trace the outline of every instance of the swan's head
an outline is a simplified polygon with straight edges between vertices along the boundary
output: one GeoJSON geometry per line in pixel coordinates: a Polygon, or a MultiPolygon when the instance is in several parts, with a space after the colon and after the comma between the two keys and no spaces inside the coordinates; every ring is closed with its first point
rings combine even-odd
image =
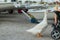
{"type": "Polygon", "coordinates": [[[45,10],[45,12],[43,13],[47,14],[52,11],[50,10],[45,10]]]}
{"type": "Polygon", "coordinates": [[[47,14],[48,12],[46,9],[44,13],[47,14]]]}

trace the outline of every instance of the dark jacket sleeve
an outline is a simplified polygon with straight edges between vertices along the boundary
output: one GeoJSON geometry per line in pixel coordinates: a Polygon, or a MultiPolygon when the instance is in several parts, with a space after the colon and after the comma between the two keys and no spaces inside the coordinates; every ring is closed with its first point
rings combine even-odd
{"type": "Polygon", "coordinates": [[[55,11],[53,12],[57,15],[59,15],[60,12],[59,11],[55,11]]]}

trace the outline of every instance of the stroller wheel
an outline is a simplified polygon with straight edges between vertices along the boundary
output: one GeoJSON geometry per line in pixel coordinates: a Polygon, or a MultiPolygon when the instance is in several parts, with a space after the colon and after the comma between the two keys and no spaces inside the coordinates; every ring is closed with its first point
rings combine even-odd
{"type": "Polygon", "coordinates": [[[60,32],[58,30],[54,30],[51,32],[51,36],[54,40],[58,40],[60,37],[60,32]]]}

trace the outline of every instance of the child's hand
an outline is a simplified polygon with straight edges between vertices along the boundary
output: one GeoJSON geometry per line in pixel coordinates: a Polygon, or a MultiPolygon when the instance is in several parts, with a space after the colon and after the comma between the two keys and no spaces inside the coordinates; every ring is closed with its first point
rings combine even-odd
{"type": "Polygon", "coordinates": [[[58,8],[58,6],[57,4],[54,8],[54,10],[56,10],[57,12],[58,8]]]}

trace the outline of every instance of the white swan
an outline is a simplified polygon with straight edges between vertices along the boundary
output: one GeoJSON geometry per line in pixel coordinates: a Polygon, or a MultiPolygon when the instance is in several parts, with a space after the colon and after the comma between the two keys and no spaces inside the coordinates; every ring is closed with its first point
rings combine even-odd
{"type": "Polygon", "coordinates": [[[26,30],[26,31],[36,35],[39,37],[39,36],[43,36],[41,34],[42,31],[44,31],[48,24],[47,21],[47,15],[48,11],[47,10],[44,12],[44,16],[43,21],[42,21],[38,24],[32,28],[28,30],[26,30]]]}

